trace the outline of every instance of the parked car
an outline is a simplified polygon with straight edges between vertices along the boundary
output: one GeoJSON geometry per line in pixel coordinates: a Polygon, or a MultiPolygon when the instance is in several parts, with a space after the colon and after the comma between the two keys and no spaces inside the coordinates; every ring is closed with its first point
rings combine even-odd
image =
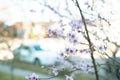
{"type": "Polygon", "coordinates": [[[23,61],[36,64],[42,65],[46,66],[45,65],[49,66],[47,65],[52,65],[58,63],[59,62],[57,58],[58,58],[59,55],[55,52],[49,50],[45,50],[41,48],[40,44],[36,43],[26,43],[28,44],[25,43],[23,44],[22,44],[17,48],[13,50],[13,52],[16,58],[17,56],[17,59],[20,59],[18,60],[23,61]]]}

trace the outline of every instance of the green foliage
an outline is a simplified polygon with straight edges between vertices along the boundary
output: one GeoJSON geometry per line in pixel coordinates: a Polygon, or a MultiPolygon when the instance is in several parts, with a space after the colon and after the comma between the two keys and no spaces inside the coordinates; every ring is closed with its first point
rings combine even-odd
{"type": "MultiPolygon", "coordinates": [[[[9,74],[3,73],[5,72],[0,72],[0,80],[11,80],[11,75],[9,74]]],[[[25,78],[17,76],[14,76],[14,80],[25,80],[25,78]]]]}

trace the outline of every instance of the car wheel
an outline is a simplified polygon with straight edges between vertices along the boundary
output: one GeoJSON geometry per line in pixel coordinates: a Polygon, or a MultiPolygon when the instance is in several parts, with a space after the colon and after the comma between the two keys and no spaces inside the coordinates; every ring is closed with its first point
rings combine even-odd
{"type": "Polygon", "coordinates": [[[34,62],[34,64],[40,66],[41,64],[40,60],[36,58],[34,62]]]}

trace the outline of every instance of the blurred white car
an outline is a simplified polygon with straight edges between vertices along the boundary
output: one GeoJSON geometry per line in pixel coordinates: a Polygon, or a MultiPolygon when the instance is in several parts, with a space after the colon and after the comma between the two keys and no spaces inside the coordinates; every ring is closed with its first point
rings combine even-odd
{"type": "Polygon", "coordinates": [[[58,61],[59,63],[58,58],[59,55],[55,52],[49,50],[45,50],[41,48],[40,44],[36,43],[31,43],[33,42],[29,43],[25,43],[21,45],[17,48],[13,50],[13,52],[16,58],[17,57],[19,60],[31,63],[33,63],[41,65],[52,65],[57,63],[58,61]]]}

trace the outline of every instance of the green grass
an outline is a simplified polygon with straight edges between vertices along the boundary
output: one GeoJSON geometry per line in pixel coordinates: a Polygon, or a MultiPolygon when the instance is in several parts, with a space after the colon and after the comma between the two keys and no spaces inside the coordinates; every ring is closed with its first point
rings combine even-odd
{"type": "Polygon", "coordinates": [[[17,76],[13,76],[13,79],[12,79],[11,75],[9,74],[3,73],[5,72],[0,72],[0,80],[13,80],[14,79],[15,80],[25,80],[25,78],[17,76]]]}
{"type": "MultiPolygon", "coordinates": [[[[10,61],[5,62],[3,63],[7,65],[13,65],[14,68],[19,68],[32,71],[36,73],[36,72],[39,73],[39,72],[47,75],[48,74],[50,73],[48,72],[52,72],[51,69],[47,68],[41,68],[40,66],[27,63],[19,61],[16,61],[12,64],[12,62],[10,61]]],[[[95,79],[87,75],[83,74],[78,74],[74,76],[74,80],[95,80],[95,79]]],[[[65,72],[61,72],[59,77],[63,79],[64,80],[63,78],[65,78],[64,74],[68,74],[66,72],[68,71],[63,71],[65,72]]],[[[0,79],[1,80],[9,80],[7,79],[0,79]]],[[[0,75],[1,77],[1,73],[0,75]]],[[[93,76],[94,76],[94,75],[93,74],[93,76]]],[[[18,78],[18,80],[19,80],[19,79],[18,78]]],[[[21,80],[22,80],[22,79],[21,78],[21,80]]],[[[102,79],[101,78],[101,80],[102,80],[102,79]]]]}
{"type": "Polygon", "coordinates": [[[93,78],[89,76],[89,77],[86,75],[80,74],[78,74],[74,76],[74,80],[95,80],[95,78],[93,78]]]}
{"type": "MultiPolygon", "coordinates": [[[[11,75],[9,74],[5,74],[7,73],[0,72],[0,80],[12,80],[11,77],[11,75]]],[[[75,80],[95,80],[95,79],[87,77],[84,75],[76,75],[74,79],[75,80]]],[[[26,80],[26,79],[22,77],[14,76],[14,80],[26,80]]],[[[64,80],[66,79],[61,79],[64,80]]],[[[65,78],[65,77],[64,76],[64,78],[65,78]]]]}
{"type": "Polygon", "coordinates": [[[48,73],[49,68],[41,68],[40,66],[31,64],[24,62],[16,60],[17,61],[11,62],[13,61],[4,61],[0,62],[2,64],[6,65],[13,66],[13,68],[18,68],[32,71],[36,72],[40,73],[38,72],[42,73],[46,73],[44,74],[48,73]]]}
{"type": "MultiPolygon", "coordinates": [[[[52,71],[50,70],[47,68],[48,69],[44,68],[46,69],[39,67],[41,66],[33,65],[28,63],[17,61],[14,63],[14,67],[18,67],[24,69],[31,70],[35,72],[40,72],[41,73],[48,74],[48,70],[50,72],[52,71]]],[[[86,76],[88,75],[79,74],[77,75],[75,75],[74,80],[94,80],[96,79],[86,76]]],[[[65,74],[66,74],[67,70],[66,72],[61,72],[59,73],[61,78],[65,78],[66,77],[62,75],[65,74]]]]}
{"type": "Polygon", "coordinates": [[[40,66],[27,63],[19,61],[15,61],[13,64],[13,66],[19,68],[32,71],[40,73],[38,72],[42,73],[47,74],[49,73],[47,72],[51,70],[48,68],[41,68],[40,66]]]}

